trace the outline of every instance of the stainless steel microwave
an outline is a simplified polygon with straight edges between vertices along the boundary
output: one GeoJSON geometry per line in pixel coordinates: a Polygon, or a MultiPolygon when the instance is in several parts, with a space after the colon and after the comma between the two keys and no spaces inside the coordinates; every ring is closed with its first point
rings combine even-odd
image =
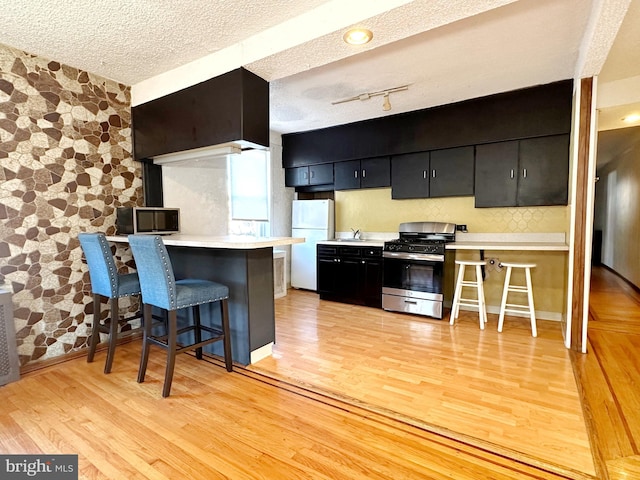
{"type": "Polygon", "coordinates": [[[145,207],[121,207],[117,209],[116,227],[118,235],[139,234],[171,234],[180,232],[180,215],[179,208],[145,207]]]}

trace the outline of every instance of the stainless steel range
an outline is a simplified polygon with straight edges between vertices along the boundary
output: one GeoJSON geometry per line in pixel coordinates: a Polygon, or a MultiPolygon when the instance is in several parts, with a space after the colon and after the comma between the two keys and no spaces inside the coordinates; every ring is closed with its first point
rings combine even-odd
{"type": "Polygon", "coordinates": [[[385,243],[383,253],[383,276],[382,307],[386,310],[425,315],[440,319],[443,317],[444,306],[450,307],[453,294],[454,264],[454,255],[445,251],[446,243],[455,241],[456,225],[452,223],[432,222],[410,222],[399,224],[399,238],[385,243]]]}

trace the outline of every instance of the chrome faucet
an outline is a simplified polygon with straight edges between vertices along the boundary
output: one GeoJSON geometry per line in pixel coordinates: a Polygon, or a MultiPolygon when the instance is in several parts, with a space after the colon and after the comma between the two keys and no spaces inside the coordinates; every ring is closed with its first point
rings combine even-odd
{"type": "Polygon", "coordinates": [[[358,230],[354,230],[352,227],[351,229],[353,233],[353,238],[356,239],[360,239],[360,237],[361,233],[359,229],[358,230]]]}

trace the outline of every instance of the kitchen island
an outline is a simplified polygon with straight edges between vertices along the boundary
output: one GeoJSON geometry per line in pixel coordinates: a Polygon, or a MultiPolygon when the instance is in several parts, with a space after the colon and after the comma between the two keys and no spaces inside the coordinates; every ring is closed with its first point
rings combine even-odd
{"type": "MultiPolygon", "coordinates": [[[[280,237],[226,236],[208,236],[176,234],[163,236],[163,241],[167,248],[175,274],[176,279],[189,278],[196,278],[216,281],[229,287],[229,317],[233,360],[243,365],[254,363],[270,354],[275,340],[275,322],[273,264],[273,247],[305,242],[303,238],[280,237]]],[[[202,323],[220,324],[219,309],[212,305],[202,306],[202,323]]],[[[222,346],[217,342],[204,348],[205,352],[222,356],[222,346]]],[[[108,236],[107,240],[116,243],[128,243],[127,236],[108,236]]]]}

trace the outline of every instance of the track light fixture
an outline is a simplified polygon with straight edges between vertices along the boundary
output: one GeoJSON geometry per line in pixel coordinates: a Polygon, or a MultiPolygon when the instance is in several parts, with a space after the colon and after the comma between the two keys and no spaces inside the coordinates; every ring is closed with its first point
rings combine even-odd
{"type": "Polygon", "coordinates": [[[383,96],[383,101],[382,108],[385,112],[391,110],[390,94],[401,91],[408,90],[409,85],[404,85],[402,86],[396,87],[384,90],[373,92],[368,92],[344,99],[332,102],[332,105],[336,105],[338,104],[345,103],[357,100],[364,101],[376,96],[383,96]]]}

